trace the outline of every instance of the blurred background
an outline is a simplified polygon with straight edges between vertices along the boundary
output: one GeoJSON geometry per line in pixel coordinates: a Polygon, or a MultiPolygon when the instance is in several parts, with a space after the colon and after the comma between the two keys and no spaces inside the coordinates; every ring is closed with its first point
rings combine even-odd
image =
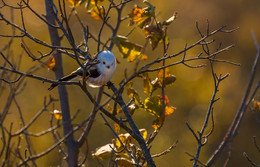
{"type": "MultiPolygon", "coordinates": [[[[187,42],[189,46],[201,38],[195,27],[196,20],[204,33],[209,20],[211,32],[225,24],[227,29],[233,29],[239,27],[238,31],[229,34],[220,33],[213,37],[216,41],[216,48],[220,41],[224,47],[235,43],[235,47],[219,55],[219,58],[239,63],[239,67],[224,63],[218,63],[214,64],[216,75],[230,73],[229,77],[222,82],[217,95],[221,99],[214,105],[214,113],[215,129],[208,142],[202,149],[200,157],[200,162],[206,162],[223,138],[235,114],[238,109],[246,88],[256,51],[250,31],[254,31],[259,43],[260,41],[260,0],[221,0],[215,1],[195,0],[164,0],[160,1],[149,0],[156,8],[157,20],[163,21],[168,19],[175,11],[179,12],[177,18],[168,28],[168,34],[170,41],[169,56],[182,50],[187,42]]],[[[163,127],[153,143],[151,150],[152,154],[160,153],[166,149],[178,139],[178,145],[168,154],[155,159],[157,166],[171,167],[176,166],[192,166],[192,160],[185,152],[195,155],[197,143],[185,123],[188,122],[195,131],[200,131],[214,89],[213,80],[209,67],[193,69],[180,65],[170,67],[171,72],[177,79],[173,86],[166,88],[166,93],[172,106],[177,108],[175,112],[167,118],[163,127]]],[[[244,151],[258,164],[260,164],[260,155],[253,143],[253,135],[260,144],[260,112],[247,111],[238,133],[233,142],[222,155],[216,166],[222,166],[228,157],[228,151],[232,152],[227,166],[251,166],[243,155],[244,151]]],[[[27,87],[17,98],[26,123],[43,107],[44,96],[51,96],[58,98],[57,89],[50,92],[47,90],[50,84],[27,78],[27,87]]],[[[99,166],[98,162],[91,158],[91,153],[96,148],[111,142],[114,137],[110,129],[104,123],[103,119],[98,114],[88,138],[88,158],[85,166],[99,166]]],[[[84,93],[77,86],[67,86],[69,92],[70,106],[72,115],[80,110],[79,116],[73,121],[74,125],[86,118],[91,111],[92,105],[84,93]]],[[[46,25],[28,10],[24,10],[24,18],[27,31],[37,38],[50,43],[49,36],[46,25]]],[[[135,65],[121,58],[118,50],[115,46],[112,50],[120,62],[117,67],[116,75],[111,79],[117,86],[124,76],[125,67],[130,75],[135,65]]],[[[94,20],[86,11],[83,5],[76,9],[84,25],[88,25],[90,33],[97,35],[102,22],[94,20]]],[[[149,134],[153,132],[152,123],[153,117],[143,110],[136,110],[134,117],[139,128],[146,128],[149,134]]],[[[53,144],[53,138],[51,134],[40,138],[36,138],[32,140],[34,150],[38,154],[53,144]]],[[[59,166],[58,151],[54,150],[45,157],[36,161],[41,166],[59,166]]],[[[50,112],[45,112],[29,131],[34,132],[39,132],[49,127],[50,112]]],[[[149,45],[144,52],[148,55],[148,60],[142,61],[141,65],[163,56],[163,48],[161,44],[153,51],[149,45]]],[[[83,41],[82,29],[76,18],[72,17],[70,23],[77,45],[83,41]]],[[[7,117],[6,126],[11,122],[15,122],[14,129],[18,129],[20,120],[16,107],[13,105],[7,117]]],[[[77,68],[77,63],[67,56],[63,56],[64,71],[65,75],[77,68]]],[[[136,29],[128,38],[133,42],[144,45],[145,39],[142,30],[136,29]]],[[[50,51],[26,38],[25,42],[33,53],[40,56],[37,52],[46,53],[50,51]]],[[[40,64],[35,62],[25,54],[22,56],[21,71],[26,71],[30,66],[40,64]]],[[[30,1],[32,7],[41,14],[45,14],[44,0],[30,1]]],[[[12,55],[19,55],[22,51],[20,38],[14,38],[12,55]]],[[[145,7],[141,0],[135,0],[127,5],[123,13],[123,17],[130,13],[135,4],[145,7]]],[[[142,79],[136,79],[133,86],[139,91],[143,101],[146,96],[143,91],[142,79]]],[[[46,67],[35,74],[53,79],[55,74],[46,67]]],[[[119,35],[125,35],[133,28],[128,26],[128,19],[120,26],[119,35]]],[[[0,34],[10,34],[11,30],[9,26],[0,22],[0,34]]],[[[89,44],[91,54],[96,53],[97,43],[90,39],[89,44]]],[[[20,10],[15,10],[14,23],[21,25],[20,10]]],[[[111,32],[105,28],[100,39],[105,41],[111,36],[111,32]]],[[[196,48],[186,53],[189,57],[198,55],[202,48],[196,48]]],[[[4,95],[9,93],[7,88],[1,97],[0,106],[1,111],[6,100],[4,95]]],[[[10,19],[10,10],[6,8],[1,8],[0,12],[10,19]]],[[[115,12],[111,11],[110,24],[115,23],[115,12]]],[[[53,107],[49,107],[49,111],[60,108],[58,101],[53,107]]],[[[1,37],[0,46],[4,45],[8,40],[1,37]]],[[[16,5],[18,1],[6,1],[10,4],[16,5]]],[[[62,45],[68,46],[68,42],[64,39],[62,45]]],[[[82,147],[81,154],[86,151],[86,147],[82,147]]],[[[90,89],[93,94],[97,93],[96,89],[90,89]]],[[[103,6],[107,7],[109,3],[105,1],[103,6]]],[[[259,77],[260,71],[258,66],[257,76],[259,77]]],[[[259,92],[255,98],[260,100],[259,92]]],[[[157,74],[151,74],[152,78],[157,74]]],[[[176,60],[171,59],[168,63],[176,60]]],[[[130,100],[125,96],[126,101],[130,100]]]]}

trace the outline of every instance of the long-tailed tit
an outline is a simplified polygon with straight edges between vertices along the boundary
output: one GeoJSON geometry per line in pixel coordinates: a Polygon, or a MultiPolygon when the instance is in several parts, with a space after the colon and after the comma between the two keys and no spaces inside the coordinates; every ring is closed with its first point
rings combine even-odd
{"type": "MultiPolygon", "coordinates": [[[[98,60],[98,63],[90,67],[86,67],[87,71],[86,72],[86,78],[87,78],[86,82],[89,86],[94,87],[99,87],[104,85],[110,80],[114,73],[116,69],[116,61],[115,57],[113,53],[107,50],[100,52],[97,57],[96,60],[98,60]]],[[[78,69],[74,71],[70,74],[58,80],[59,81],[68,81],[73,79],[77,77],[78,76],[83,76],[84,71],[82,67],[79,67],[78,69]]],[[[48,90],[51,90],[57,86],[59,85],[57,83],[53,83],[49,88],[48,90]]]]}

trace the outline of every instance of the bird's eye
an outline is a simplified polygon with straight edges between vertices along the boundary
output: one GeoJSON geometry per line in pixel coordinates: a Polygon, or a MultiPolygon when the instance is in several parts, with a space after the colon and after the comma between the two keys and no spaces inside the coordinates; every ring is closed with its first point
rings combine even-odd
{"type": "Polygon", "coordinates": [[[103,60],[103,64],[107,64],[104,62],[103,60]]]}

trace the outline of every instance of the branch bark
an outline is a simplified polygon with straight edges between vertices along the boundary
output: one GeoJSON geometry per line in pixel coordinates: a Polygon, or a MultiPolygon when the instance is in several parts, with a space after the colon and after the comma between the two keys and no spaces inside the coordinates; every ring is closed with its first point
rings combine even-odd
{"type": "MultiPolygon", "coordinates": [[[[133,137],[139,144],[142,150],[144,156],[147,161],[148,166],[151,167],[156,167],[155,163],[154,162],[150,153],[150,151],[147,146],[146,143],[139,130],[131,116],[128,110],[127,106],[124,101],[121,95],[119,94],[117,95],[118,100],[117,102],[121,107],[124,112],[125,115],[129,124],[133,131],[134,132],[133,137]]],[[[112,82],[108,82],[108,86],[111,88],[114,93],[118,93],[118,89],[116,88],[112,82]]]]}
{"type": "MultiPolygon", "coordinates": [[[[62,117],[63,131],[65,137],[69,132],[73,131],[73,125],[72,127],[70,112],[68,96],[67,90],[65,86],[66,85],[61,85],[59,86],[58,87],[58,91],[60,102],[61,109],[62,113],[62,117]]],[[[69,167],[76,166],[77,166],[78,154],[78,150],[77,143],[74,138],[73,134],[71,134],[66,140],[66,145],[68,153],[67,162],[69,167]]],[[[63,77],[63,70],[61,53],[56,51],[53,54],[56,63],[55,68],[55,76],[57,80],[63,77]]],[[[52,9],[53,7],[51,4],[54,2],[49,2],[52,0],[45,0],[46,14],[46,18],[48,22],[52,25],[56,25],[54,13],[52,13],[52,9]]],[[[57,29],[52,26],[48,25],[49,33],[51,40],[53,46],[60,46],[60,40],[57,29]]]]}
{"type": "Polygon", "coordinates": [[[259,87],[260,79],[258,82],[257,86],[251,96],[250,98],[250,92],[254,81],[257,67],[259,63],[260,55],[260,47],[253,32],[252,31],[252,36],[257,49],[257,54],[255,58],[254,63],[252,67],[251,73],[247,88],[244,96],[241,103],[240,107],[237,112],[234,118],[232,123],[229,128],[221,143],[220,143],[218,147],[212,155],[207,162],[206,166],[212,166],[216,161],[224,150],[228,144],[230,144],[236,135],[241,122],[244,116],[245,112],[255,93],[259,87]]]}

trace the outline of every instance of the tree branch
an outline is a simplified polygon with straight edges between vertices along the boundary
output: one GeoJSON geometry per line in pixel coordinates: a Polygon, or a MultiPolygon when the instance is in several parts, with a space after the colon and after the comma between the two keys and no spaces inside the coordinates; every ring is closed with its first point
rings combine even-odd
{"type": "MultiPolygon", "coordinates": [[[[260,57],[260,47],[257,42],[254,34],[252,31],[252,36],[257,49],[257,55],[256,55],[254,63],[252,67],[251,73],[246,91],[241,103],[240,107],[237,112],[233,120],[233,121],[221,142],[218,147],[212,155],[208,160],[206,164],[208,166],[212,166],[216,161],[229,143],[231,143],[237,132],[240,124],[243,118],[249,103],[252,101],[248,101],[248,98],[250,94],[250,91],[252,87],[256,72],[256,69],[258,65],[260,57]]],[[[256,92],[256,91],[259,87],[260,86],[257,86],[254,92],[256,92]]],[[[258,85],[259,85],[260,82],[258,82],[258,85]]],[[[252,99],[252,98],[253,97],[249,98],[252,99]]]]}
{"type": "MultiPolygon", "coordinates": [[[[60,103],[62,114],[62,120],[64,136],[67,136],[73,129],[71,121],[70,110],[68,96],[67,90],[65,86],[63,85],[59,85],[58,88],[60,103]]],[[[67,163],[68,161],[68,166],[77,166],[78,156],[78,150],[76,146],[76,142],[72,133],[66,139],[66,144],[68,152],[68,156],[67,163]]],[[[54,58],[56,63],[55,68],[56,69],[55,74],[57,80],[63,77],[63,73],[62,58],[61,54],[59,52],[55,52],[53,55],[54,58]]],[[[53,12],[53,4],[52,0],[45,0],[46,14],[46,19],[50,24],[55,25],[55,15],[53,12]]],[[[57,29],[52,27],[53,26],[48,26],[49,32],[53,46],[60,46],[60,40],[57,29]]],[[[57,18],[56,21],[58,21],[57,18]]]]}

